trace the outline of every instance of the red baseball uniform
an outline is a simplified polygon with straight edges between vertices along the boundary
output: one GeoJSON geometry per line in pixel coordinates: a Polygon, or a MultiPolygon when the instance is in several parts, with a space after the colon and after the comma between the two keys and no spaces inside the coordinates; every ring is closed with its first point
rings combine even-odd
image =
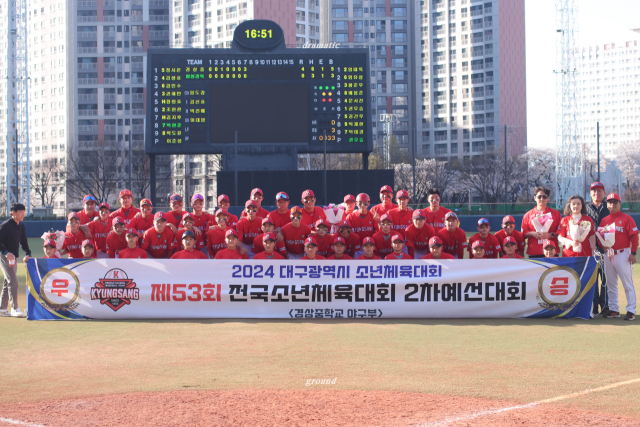
{"type": "Polygon", "coordinates": [[[345,253],[339,258],[338,259],[335,255],[335,254],[331,256],[328,258],[326,259],[333,260],[353,260],[353,258],[345,253]]]}
{"type": "Polygon", "coordinates": [[[412,225],[412,221],[413,209],[409,208],[402,211],[397,208],[387,211],[387,214],[390,218],[392,222],[392,233],[396,232],[404,236],[405,231],[408,226],[412,225]]]}
{"type": "Polygon", "coordinates": [[[277,209],[269,213],[268,218],[273,222],[275,229],[276,234],[283,226],[291,222],[290,211],[288,210],[283,214],[279,213],[277,209]]]}
{"type": "Polygon", "coordinates": [[[429,247],[428,243],[429,239],[435,235],[434,228],[425,223],[421,229],[417,229],[414,224],[408,226],[405,231],[406,245],[410,256],[415,257],[414,250],[415,249],[419,251],[428,251],[429,247]]]}
{"type": "Polygon", "coordinates": [[[445,228],[442,229],[435,234],[442,239],[443,245],[443,252],[447,253],[452,255],[458,259],[464,259],[464,251],[467,245],[466,233],[462,229],[458,228],[454,231],[450,232],[445,228]]]}
{"type": "Polygon", "coordinates": [[[367,257],[364,255],[362,255],[355,260],[380,260],[380,257],[374,255],[371,257],[367,257]]]}
{"type": "MultiPolygon", "coordinates": [[[[526,244],[526,240],[523,234],[519,231],[514,229],[511,235],[516,241],[516,247],[517,245],[516,253],[523,256],[525,250],[526,244]]],[[[503,241],[507,237],[506,232],[502,229],[495,233],[494,236],[502,246],[503,241]]],[[[505,251],[503,246],[500,254],[506,255],[505,251]]]]}
{"type": "Polygon", "coordinates": [[[382,231],[377,231],[379,232],[374,233],[373,238],[375,245],[374,254],[382,258],[384,258],[393,252],[393,250],[391,238],[392,234],[390,233],[385,235],[382,231]]]}
{"type": "Polygon", "coordinates": [[[129,225],[134,218],[137,213],[141,210],[133,206],[128,209],[120,208],[110,214],[109,217],[111,219],[118,217],[122,218],[125,224],[126,228],[129,228],[129,225]]]}
{"type": "MultiPolygon", "coordinates": [[[[443,259],[441,260],[448,259],[455,259],[455,257],[453,255],[446,253],[443,251],[438,259],[443,259]]],[[[435,257],[434,259],[431,253],[429,253],[424,256],[420,259],[427,260],[432,260],[436,259],[435,257]]]]}
{"type": "Polygon", "coordinates": [[[182,210],[178,213],[177,213],[173,211],[169,211],[165,213],[165,218],[167,222],[167,224],[173,224],[176,228],[180,228],[179,227],[182,222],[182,219],[183,215],[188,212],[182,210]]]}
{"type": "MultiPolygon", "coordinates": [[[[593,221],[588,215],[582,215],[578,222],[587,221],[590,223],[591,228],[587,236],[582,243],[581,241],[582,251],[576,253],[573,249],[573,245],[568,242],[563,246],[562,257],[569,257],[592,256],[593,252],[589,240],[590,236],[595,235],[595,226],[593,221]]],[[[567,237],[571,238],[570,234],[569,223],[573,216],[567,216],[562,219],[558,235],[567,238],[567,237]]]]}
{"type": "Polygon", "coordinates": [[[85,238],[84,232],[80,231],[74,234],[70,231],[64,233],[65,237],[62,247],[62,250],[67,250],[68,252],[69,258],[83,258],[82,247],[81,249],[82,242],[85,238]]]}
{"type": "Polygon", "coordinates": [[[283,235],[286,248],[287,252],[297,255],[304,253],[304,240],[312,233],[309,227],[303,224],[302,224],[296,229],[291,223],[284,226],[281,231],[283,235]]]}
{"type": "Polygon", "coordinates": [[[92,213],[94,214],[90,216],[83,210],[80,211],[76,213],[76,214],[80,220],[80,225],[84,225],[89,223],[94,220],[95,217],[99,217],[99,213],[97,209],[92,213]]]}
{"type": "Polygon", "coordinates": [[[111,258],[115,258],[118,253],[123,249],[128,247],[126,239],[126,234],[127,233],[123,232],[119,235],[113,231],[106,237],[106,251],[110,259],[111,258]]]}
{"type": "Polygon", "coordinates": [[[208,257],[203,253],[199,250],[193,250],[195,249],[189,250],[184,249],[177,252],[171,256],[171,259],[208,259],[208,257]]]}
{"type": "Polygon", "coordinates": [[[153,228],[154,224],[153,223],[154,218],[152,214],[149,214],[145,217],[133,218],[128,227],[134,229],[142,236],[147,229],[153,228]]]}
{"type": "Polygon", "coordinates": [[[600,227],[606,226],[615,222],[615,242],[611,249],[618,250],[627,248],[631,248],[631,252],[636,252],[638,245],[638,229],[635,222],[631,216],[621,212],[617,212],[606,217],[600,222],[600,227]]]}
{"type": "Polygon", "coordinates": [[[146,251],[138,247],[131,249],[127,247],[127,248],[121,250],[118,254],[118,259],[148,259],[148,255],[146,251]]]}
{"type": "Polygon", "coordinates": [[[97,221],[93,221],[88,224],[87,225],[93,237],[93,241],[95,245],[95,249],[99,251],[106,252],[106,239],[107,235],[111,232],[112,228],[112,221],[108,218],[107,222],[97,221]]]}
{"type": "Polygon", "coordinates": [[[194,213],[190,214],[194,220],[194,224],[193,227],[199,230],[203,239],[206,244],[206,236],[208,225],[211,215],[207,212],[203,212],[199,217],[194,213]]]}
{"type": "Polygon", "coordinates": [[[175,238],[173,233],[170,228],[166,227],[165,228],[162,233],[159,234],[154,228],[146,230],[143,236],[142,242],[140,247],[148,252],[151,258],[170,258],[174,251],[174,244],[175,238]]]}
{"type": "MultiPolygon", "coordinates": [[[[237,225],[238,221],[238,217],[226,211],[228,219],[227,223],[227,227],[235,229],[237,225]]],[[[217,227],[217,222],[215,217],[211,214],[208,224],[209,227],[216,225],[217,227]]]]}
{"type": "MultiPolygon", "coordinates": [[[[268,217],[267,216],[271,213],[262,207],[260,207],[257,211],[256,216],[261,220],[268,217]]],[[[241,218],[246,218],[247,216],[247,214],[245,210],[243,210],[241,214],[241,218]]]]}
{"type": "MultiPolygon", "coordinates": [[[[263,243],[264,233],[255,237],[252,246],[253,247],[252,252],[256,254],[264,252],[265,250],[263,243]]],[[[279,242],[276,241],[274,251],[282,255],[286,254],[285,241],[279,242]]]]}
{"type": "Polygon", "coordinates": [[[431,207],[428,207],[422,210],[423,213],[427,212],[431,214],[431,216],[425,218],[427,224],[433,227],[436,233],[438,233],[442,229],[446,228],[445,219],[445,215],[451,211],[441,206],[440,205],[437,212],[432,211],[431,207]]]}
{"type": "Polygon", "coordinates": [[[391,203],[387,208],[383,203],[379,203],[381,204],[376,205],[369,209],[374,215],[377,214],[381,217],[383,215],[393,209],[394,209],[398,207],[399,206],[393,203],[391,203]]]}
{"type": "MultiPolygon", "coordinates": [[[[344,253],[349,256],[353,258],[355,252],[361,250],[361,244],[363,239],[356,233],[351,232],[348,237],[345,241],[346,248],[344,253]]],[[[341,234],[337,233],[332,235],[334,239],[339,236],[342,237],[341,234]]]]}
{"type": "Polygon", "coordinates": [[[410,256],[406,253],[403,252],[399,255],[398,255],[394,253],[388,255],[383,259],[388,260],[409,260],[414,258],[410,256]]]}
{"type": "Polygon", "coordinates": [[[334,239],[334,236],[330,234],[325,234],[324,238],[320,238],[317,234],[313,234],[316,240],[318,245],[317,255],[320,255],[326,258],[333,254],[333,250],[332,247],[334,239]]]}
{"type": "Polygon", "coordinates": [[[207,232],[207,236],[206,243],[208,251],[210,258],[214,258],[218,251],[228,248],[225,239],[225,235],[227,228],[223,230],[219,228],[215,228],[207,232]]]}
{"type": "Polygon", "coordinates": [[[285,258],[280,254],[276,252],[275,251],[270,254],[268,254],[264,251],[263,251],[256,254],[255,255],[253,259],[266,260],[266,259],[275,260],[281,260],[285,258]]]}
{"type": "Polygon", "coordinates": [[[247,218],[241,218],[237,224],[237,228],[239,240],[247,247],[247,250],[250,250],[253,244],[255,237],[262,234],[262,221],[257,218],[251,221],[247,218]]]}
{"type": "Polygon", "coordinates": [[[323,209],[315,205],[312,212],[308,212],[305,206],[302,210],[302,216],[301,223],[308,226],[312,229],[315,229],[315,224],[317,220],[322,219],[326,220],[327,219],[323,209]]]}
{"type": "Polygon", "coordinates": [[[513,257],[510,257],[506,255],[502,256],[501,259],[510,259],[508,258],[515,259],[524,259],[524,257],[516,253],[513,257]]]}
{"type": "MultiPolygon", "coordinates": [[[[548,232],[551,233],[556,232],[559,230],[562,219],[560,212],[547,206],[544,212],[539,212],[537,208],[535,208],[525,214],[522,221],[522,233],[525,235],[530,232],[536,232],[534,225],[531,222],[531,218],[536,215],[542,213],[550,213],[552,216],[553,222],[548,232]]],[[[543,239],[538,239],[533,237],[527,238],[527,255],[543,255],[543,239]]],[[[559,247],[557,238],[550,239],[555,243],[556,247],[559,247]]]]}
{"type": "MultiPolygon", "coordinates": [[[[176,250],[184,250],[184,246],[182,242],[182,237],[186,229],[179,229],[175,234],[175,239],[174,246],[176,250]]],[[[197,234],[194,232],[196,239],[194,248],[199,251],[207,246],[206,245],[202,234],[197,234]]]]}
{"type": "Polygon", "coordinates": [[[225,248],[218,251],[215,256],[215,259],[228,259],[232,260],[237,259],[249,259],[249,258],[246,252],[244,255],[241,255],[237,249],[231,250],[227,248],[225,248]]]}
{"type": "Polygon", "coordinates": [[[500,257],[501,246],[497,239],[490,232],[485,239],[481,239],[480,233],[477,233],[469,239],[467,249],[470,255],[470,258],[473,258],[472,251],[472,244],[476,241],[481,241],[484,243],[485,253],[483,257],[485,259],[496,259],[500,257]]]}
{"type": "Polygon", "coordinates": [[[303,260],[321,260],[325,260],[327,259],[323,256],[319,255],[316,254],[314,258],[315,259],[313,259],[308,258],[306,254],[300,259],[303,260]]]}
{"type": "Polygon", "coordinates": [[[366,237],[372,237],[379,228],[378,223],[374,220],[373,215],[369,210],[366,215],[362,216],[358,211],[348,215],[347,220],[351,227],[353,232],[357,233],[360,238],[363,239],[366,237]]]}

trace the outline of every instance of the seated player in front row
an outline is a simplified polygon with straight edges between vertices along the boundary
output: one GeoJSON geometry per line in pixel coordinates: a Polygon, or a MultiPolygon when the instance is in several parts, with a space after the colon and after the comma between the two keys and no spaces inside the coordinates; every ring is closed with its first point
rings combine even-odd
{"type": "Polygon", "coordinates": [[[142,242],[140,247],[148,252],[149,258],[158,259],[169,259],[175,250],[175,240],[174,233],[171,228],[167,225],[166,214],[163,212],[156,212],[154,216],[154,227],[149,229],[144,232],[142,242]]]}
{"type": "Polygon", "coordinates": [[[459,224],[457,215],[453,212],[447,212],[444,217],[445,226],[446,227],[437,232],[437,236],[443,241],[443,251],[453,256],[457,259],[464,259],[464,252],[467,247],[467,242],[466,233],[462,229],[458,227],[459,224]]]}
{"type": "Polygon", "coordinates": [[[364,254],[355,259],[357,260],[380,260],[380,258],[374,254],[375,249],[375,245],[374,241],[372,237],[364,237],[361,247],[364,253],[364,254]]]}
{"type": "Polygon", "coordinates": [[[55,259],[59,258],[56,255],[57,249],[56,242],[53,240],[45,240],[43,247],[46,256],[42,258],[51,259],[55,259]]]}
{"type": "Polygon", "coordinates": [[[196,247],[197,238],[193,230],[187,230],[182,233],[182,245],[184,249],[178,251],[171,256],[171,259],[208,259],[208,257],[196,247]]]}
{"type": "Polygon", "coordinates": [[[407,252],[415,259],[421,259],[430,252],[429,242],[431,237],[435,236],[435,232],[432,226],[426,224],[426,217],[427,211],[418,209],[413,211],[412,216],[412,224],[405,229],[405,233],[407,252]]]}
{"type": "Polygon", "coordinates": [[[225,234],[225,238],[227,246],[227,248],[219,250],[216,255],[214,259],[249,259],[249,258],[246,252],[242,254],[240,253],[238,248],[239,244],[238,233],[235,229],[228,229],[225,234]]]}
{"type": "Polygon", "coordinates": [[[305,255],[300,260],[326,260],[325,257],[317,254],[318,248],[317,241],[315,237],[309,237],[305,239],[304,247],[305,255]]]}
{"type": "Polygon", "coordinates": [[[395,234],[391,237],[393,252],[385,257],[385,259],[390,260],[397,260],[414,259],[410,255],[403,251],[404,247],[404,239],[403,235],[399,234],[395,234]]]}
{"type": "Polygon", "coordinates": [[[109,258],[116,258],[120,251],[126,248],[127,246],[124,221],[121,217],[117,217],[113,219],[113,231],[108,234],[106,238],[106,242],[105,246],[109,258]]]}
{"type": "Polygon", "coordinates": [[[218,209],[213,217],[209,221],[210,225],[214,220],[216,223],[216,227],[212,227],[207,231],[206,238],[208,253],[210,258],[214,259],[219,251],[226,248],[226,239],[225,235],[228,228],[229,216],[228,212],[222,209],[218,209]]]}
{"type": "MultiPolygon", "coordinates": [[[[265,251],[266,249],[264,246],[265,236],[271,233],[275,233],[275,226],[272,219],[270,217],[266,217],[262,219],[262,229],[263,233],[254,238],[253,245],[251,250],[254,254],[254,259],[256,259],[256,255],[265,251]]],[[[283,259],[286,254],[286,249],[284,241],[277,241],[277,234],[276,239],[274,245],[275,251],[281,256],[273,259],[283,259]]],[[[267,259],[272,259],[272,257],[268,257],[267,259]]],[[[265,259],[261,257],[260,259],[265,259]]]]}
{"type": "Polygon", "coordinates": [[[481,240],[477,240],[475,241],[474,241],[471,247],[471,255],[472,255],[471,259],[484,259],[485,257],[485,246],[483,241],[481,240]]]}
{"type": "Polygon", "coordinates": [[[374,233],[372,237],[375,243],[375,249],[374,253],[382,259],[393,253],[392,238],[392,231],[393,223],[391,219],[388,214],[383,214],[380,218],[380,225],[379,223],[380,230],[374,233]]]}
{"type": "Polygon", "coordinates": [[[485,218],[481,218],[478,222],[477,228],[478,232],[469,239],[469,245],[473,245],[474,241],[482,241],[485,252],[483,257],[486,259],[497,259],[501,250],[500,242],[490,233],[490,225],[489,220],[485,218]]]}
{"type": "MultiPolygon", "coordinates": [[[[261,235],[262,241],[260,245],[263,249],[255,254],[253,260],[263,260],[267,259],[272,260],[281,260],[285,258],[279,253],[275,251],[277,237],[275,233],[271,232],[266,232],[261,235]]],[[[264,218],[262,222],[271,220],[268,218],[264,218]]],[[[274,224],[270,224],[272,229],[274,224]]],[[[254,239],[254,249],[256,244],[254,239]]]]}
{"type": "Polygon", "coordinates": [[[544,257],[547,258],[553,258],[556,256],[557,248],[556,243],[552,240],[545,240],[543,243],[543,249],[544,257]]]}
{"type": "Polygon", "coordinates": [[[353,260],[353,258],[345,253],[346,247],[345,241],[343,237],[339,236],[334,238],[333,243],[332,250],[335,253],[328,258],[330,260],[353,260]]]}
{"type": "Polygon", "coordinates": [[[291,208],[291,222],[283,226],[281,230],[285,244],[288,259],[296,260],[302,258],[304,254],[304,241],[311,233],[311,229],[306,225],[301,223],[303,215],[302,210],[300,207],[295,206],[291,208]]]}
{"type": "Polygon", "coordinates": [[[88,259],[94,258],[95,248],[93,242],[87,239],[82,242],[82,248],[83,258],[88,259]]]}
{"type": "Polygon", "coordinates": [[[328,222],[324,219],[320,218],[315,223],[315,234],[312,234],[315,239],[318,246],[317,255],[327,258],[332,254],[332,245],[334,239],[332,235],[328,234],[329,228],[328,222]]]}
{"type": "Polygon", "coordinates": [[[196,239],[194,246],[196,250],[200,251],[206,247],[204,239],[206,237],[201,233],[197,233],[194,226],[195,221],[194,214],[188,212],[184,212],[182,219],[182,223],[184,227],[179,229],[175,234],[175,242],[176,250],[186,249],[184,245],[184,241],[182,238],[185,232],[189,231],[193,232],[196,239]]]}
{"type": "Polygon", "coordinates": [[[430,253],[423,256],[421,259],[427,260],[456,259],[453,255],[443,252],[443,244],[441,238],[436,236],[432,236],[429,240],[429,247],[430,253]]]}
{"type": "Polygon", "coordinates": [[[148,259],[149,257],[146,251],[138,247],[138,241],[139,235],[137,229],[133,228],[129,228],[126,232],[126,237],[127,247],[121,250],[118,254],[118,259],[148,259]]]}
{"type": "Polygon", "coordinates": [[[503,241],[502,247],[506,255],[501,258],[505,259],[506,258],[520,259],[524,258],[518,252],[518,243],[516,239],[512,236],[506,236],[503,241]]]}

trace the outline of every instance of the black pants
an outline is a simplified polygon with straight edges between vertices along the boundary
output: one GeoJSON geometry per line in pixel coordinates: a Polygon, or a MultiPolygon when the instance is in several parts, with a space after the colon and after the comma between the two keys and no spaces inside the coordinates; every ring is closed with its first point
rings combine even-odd
{"type": "Polygon", "coordinates": [[[593,310],[593,314],[597,314],[602,310],[608,307],[608,297],[606,285],[606,277],[604,273],[604,265],[598,267],[598,275],[596,283],[594,285],[593,310]],[[598,281],[601,284],[598,287],[598,281]]]}

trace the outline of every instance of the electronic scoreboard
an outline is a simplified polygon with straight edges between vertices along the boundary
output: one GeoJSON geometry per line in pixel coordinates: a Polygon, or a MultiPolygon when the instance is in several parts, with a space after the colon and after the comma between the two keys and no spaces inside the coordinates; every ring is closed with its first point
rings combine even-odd
{"type": "Polygon", "coordinates": [[[149,49],[147,57],[147,130],[145,151],[150,154],[206,154],[221,153],[235,142],[236,131],[238,144],[294,146],[299,153],[324,152],[326,142],[326,152],[367,153],[373,150],[371,135],[369,60],[368,49],[285,49],[282,29],[272,21],[253,20],[244,22],[236,28],[232,49],[149,49]]]}

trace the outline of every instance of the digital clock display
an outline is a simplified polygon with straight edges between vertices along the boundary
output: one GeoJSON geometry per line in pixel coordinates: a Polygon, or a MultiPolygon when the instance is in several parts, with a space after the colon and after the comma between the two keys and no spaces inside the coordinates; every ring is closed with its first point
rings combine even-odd
{"type": "Polygon", "coordinates": [[[256,38],[261,38],[265,39],[267,38],[271,39],[273,36],[273,30],[269,29],[269,30],[264,29],[260,30],[254,29],[247,29],[246,31],[245,29],[246,36],[249,40],[249,38],[255,39],[256,38]]]}
{"type": "Polygon", "coordinates": [[[328,152],[360,153],[372,151],[368,54],[367,49],[284,49],[276,52],[234,53],[226,49],[150,49],[148,53],[147,122],[146,151],[151,154],[221,153],[225,145],[234,143],[236,130],[239,144],[298,144],[298,152],[322,152],[326,141],[328,152]]]}
{"type": "Polygon", "coordinates": [[[280,44],[284,37],[283,29],[273,21],[263,20],[247,20],[238,25],[234,32],[234,41],[244,48],[251,49],[258,49],[262,50],[267,49],[274,48],[280,44]]]}

